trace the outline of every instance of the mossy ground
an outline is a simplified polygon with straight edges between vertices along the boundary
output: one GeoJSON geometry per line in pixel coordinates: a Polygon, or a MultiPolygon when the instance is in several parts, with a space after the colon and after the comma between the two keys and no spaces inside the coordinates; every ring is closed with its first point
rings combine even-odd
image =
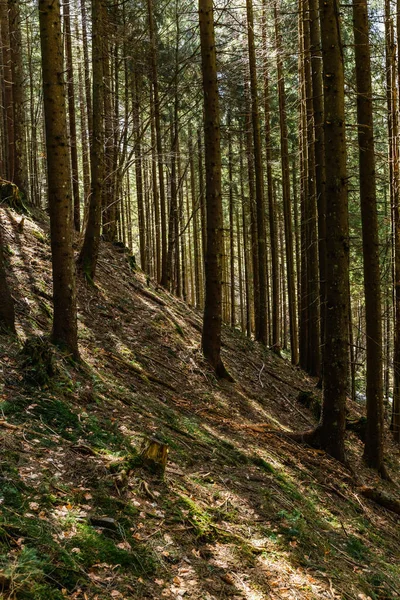
{"type": "MultiPolygon", "coordinates": [[[[46,224],[26,217],[22,233],[18,228],[20,216],[11,211],[2,213],[13,292],[16,300],[18,338],[0,337],[0,598],[22,600],[141,598],[239,599],[290,598],[294,600],[329,598],[392,600],[399,598],[400,560],[399,518],[359,495],[359,483],[380,486],[393,496],[399,495],[399,449],[388,441],[387,466],[394,483],[383,483],[362,464],[362,442],[351,432],[347,441],[348,456],[357,476],[325,455],[274,433],[308,428],[314,413],[296,400],[301,390],[318,396],[314,382],[282,359],[263,349],[237,331],[224,329],[223,358],[237,383],[218,382],[201,356],[199,331],[192,323],[201,323],[201,313],[176,300],[130,268],[128,257],[108,244],[102,244],[96,287],[79,282],[79,326],[81,362],[74,364],[54,348],[54,374],[42,381],[27,376],[21,349],[29,336],[47,336],[51,325],[51,268],[46,224]],[[170,446],[169,462],[163,479],[144,470],[138,458],[147,439],[153,437],[170,446]]],[[[363,411],[349,403],[350,416],[357,418],[363,411]]]]}

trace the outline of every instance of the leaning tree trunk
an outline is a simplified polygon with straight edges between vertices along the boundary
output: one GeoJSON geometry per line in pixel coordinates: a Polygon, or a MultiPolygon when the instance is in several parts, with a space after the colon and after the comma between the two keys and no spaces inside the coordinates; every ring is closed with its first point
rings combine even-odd
{"type": "Polygon", "coordinates": [[[48,199],[50,218],[52,260],[53,282],[53,297],[54,309],[52,337],[54,342],[67,348],[74,357],[78,357],[76,296],[74,255],[72,245],[72,226],[70,158],[68,148],[67,126],[65,100],[66,91],[63,73],[63,52],[61,28],[60,5],[59,0],[39,0],[40,35],[41,45],[44,110],[46,134],[47,165],[48,175],[48,199]]]}
{"type": "Polygon", "coordinates": [[[213,0],[199,0],[199,13],[201,48],[204,101],[204,127],[205,149],[206,184],[207,238],[206,263],[205,267],[206,279],[206,291],[203,324],[202,346],[204,355],[219,377],[230,378],[221,359],[222,285],[223,222],[221,187],[221,164],[219,98],[218,91],[213,12],[213,0]]]}

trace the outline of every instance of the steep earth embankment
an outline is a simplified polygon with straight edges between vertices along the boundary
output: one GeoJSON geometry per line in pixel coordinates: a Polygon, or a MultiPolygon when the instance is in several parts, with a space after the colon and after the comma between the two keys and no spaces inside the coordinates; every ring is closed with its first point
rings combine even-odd
{"type": "MultiPolygon", "coordinates": [[[[134,272],[125,249],[102,243],[95,289],[79,281],[79,325],[81,364],[73,364],[56,351],[49,371],[31,361],[32,352],[53,352],[40,340],[27,357],[21,352],[25,339],[49,333],[52,313],[50,247],[45,219],[24,218],[12,211],[1,210],[1,218],[12,289],[16,304],[18,338],[0,337],[0,598],[41,599],[181,598],[210,600],[228,598],[239,600],[332,598],[389,600],[400,597],[400,541],[399,516],[362,497],[361,484],[374,485],[394,497],[399,496],[399,449],[388,441],[387,466],[394,483],[382,483],[362,463],[362,442],[351,432],[346,443],[353,473],[321,452],[299,445],[277,432],[306,429],[316,422],[312,412],[297,401],[300,391],[316,395],[315,382],[285,361],[246,338],[238,330],[223,329],[223,358],[236,383],[217,381],[202,358],[200,347],[201,314],[134,272]],[[169,458],[163,479],[141,466],[140,453],[151,437],[169,446],[169,458]]],[[[362,413],[356,405],[348,407],[353,417],[362,413]]]]}

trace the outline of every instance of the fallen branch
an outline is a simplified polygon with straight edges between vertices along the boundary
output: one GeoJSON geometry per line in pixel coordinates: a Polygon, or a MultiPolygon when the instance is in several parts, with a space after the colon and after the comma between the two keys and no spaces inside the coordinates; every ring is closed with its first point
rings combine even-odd
{"type": "Polygon", "coordinates": [[[130,286],[134,288],[135,291],[163,307],[167,306],[166,305],[166,303],[160,298],[153,293],[130,282],[130,286]]]}
{"type": "Polygon", "coordinates": [[[20,430],[21,428],[19,426],[13,425],[4,420],[0,420],[0,426],[1,426],[7,429],[12,430],[20,430]]]}
{"type": "Polygon", "coordinates": [[[150,373],[135,365],[127,362],[121,359],[116,355],[108,351],[104,351],[104,353],[110,356],[114,360],[115,360],[128,369],[132,370],[136,373],[152,382],[163,386],[175,392],[178,390],[175,387],[168,383],[156,377],[150,373]]]}

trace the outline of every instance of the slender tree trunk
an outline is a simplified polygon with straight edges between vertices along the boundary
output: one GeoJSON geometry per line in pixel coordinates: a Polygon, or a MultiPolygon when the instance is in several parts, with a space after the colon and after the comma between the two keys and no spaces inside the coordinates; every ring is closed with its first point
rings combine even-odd
{"type": "Polygon", "coordinates": [[[9,14],[10,44],[10,56],[11,60],[12,82],[14,134],[14,182],[25,197],[27,197],[28,191],[28,179],[26,149],[25,98],[25,83],[23,70],[22,53],[21,19],[20,8],[20,0],[8,0],[9,14]]]}
{"type": "Polygon", "coordinates": [[[306,101],[308,158],[307,164],[308,178],[306,208],[307,272],[307,313],[308,317],[307,328],[307,372],[313,376],[320,376],[320,335],[319,284],[318,251],[316,184],[316,172],[315,155],[313,95],[310,46],[311,46],[309,13],[307,0],[303,0],[304,46],[304,66],[306,101]]]}
{"type": "Polygon", "coordinates": [[[85,0],[80,0],[81,10],[82,34],[82,42],[84,61],[85,90],[86,94],[87,119],[88,123],[89,139],[91,145],[93,118],[92,101],[91,82],[89,60],[87,33],[87,18],[85,0]]]}
{"type": "Polygon", "coordinates": [[[206,291],[203,326],[202,345],[204,355],[219,377],[231,379],[224,366],[221,357],[222,283],[223,223],[221,188],[221,163],[219,102],[214,29],[213,4],[212,0],[199,0],[199,15],[204,101],[204,127],[205,149],[206,179],[207,237],[206,264],[206,291]]]}
{"type": "Polygon", "coordinates": [[[161,284],[166,287],[168,285],[167,274],[167,233],[166,210],[166,202],[164,182],[163,155],[160,116],[160,105],[158,84],[157,61],[157,43],[154,20],[153,9],[153,0],[147,0],[149,31],[151,50],[151,73],[153,90],[154,106],[154,116],[156,137],[159,185],[161,228],[161,284]]]}
{"type": "Polygon", "coordinates": [[[234,209],[233,186],[233,160],[231,124],[231,117],[229,113],[228,118],[228,166],[229,188],[229,224],[230,272],[230,294],[231,316],[231,326],[234,327],[236,323],[235,298],[235,259],[234,236],[234,209]]]}
{"type": "MultiPolygon", "coordinates": [[[[359,157],[360,195],[362,222],[365,302],[367,360],[367,425],[364,456],[369,466],[383,472],[383,391],[382,368],[382,322],[379,255],[379,240],[376,197],[375,156],[373,125],[373,114],[368,12],[367,0],[353,0],[353,16],[357,94],[357,110],[359,157]]],[[[400,287],[400,270],[398,283],[400,287]]]]}
{"type": "Polygon", "coordinates": [[[189,151],[190,173],[191,203],[191,207],[193,218],[193,239],[194,261],[194,284],[195,292],[194,296],[195,300],[195,305],[198,309],[201,305],[201,289],[202,285],[201,276],[201,261],[199,245],[199,236],[198,217],[199,207],[196,195],[196,184],[194,160],[194,152],[191,132],[189,132],[189,151]]]}
{"type": "Polygon", "coordinates": [[[287,272],[288,294],[290,326],[291,352],[292,364],[298,364],[298,338],[296,312],[296,291],[294,270],[293,249],[293,239],[290,188],[290,177],[286,104],[282,57],[282,47],[278,16],[277,4],[275,2],[274,9],[277,58],[278,86],[279,102],[281,145],[282,181],[283,202],[285,231],[285,239],[287,272]]]}
{"type": "Polygon", "coordinates": [[[248,44],[250,77],[251,115],[253,134],[254,159],[255,177],[255,196],[257,228],[258,288],[259,297],[258,308],[259,312],[257,317],[256,334],[256,339],[265,345],[268,345],[267,320],[267,295],[266,272],[266,243],[263,174],[261,144],[258,103],[256,61],[254,39],[254,24],[252,0],[246,0],[248,44]]]}
{"type": "Polygon", "coordinates": [[[2,84],[3,90],[3,108],[5,143],[5,164],[6,168],[5,173],[6,178],[10,181],[14,181],[15,176],[14,149],[14,123],[13,100],[13,83],[12,74],[10,37],[8,11],[8,4],[7,0],[0,0],[0,22],[1,42],[3,73],[3,80],[2,84]]]}
{"type": "Polygon", "coordinates": [[[251,308],[250,285],[250,272],[249,263],[250,265],[247,229],[247,219],[246,210],[247,204],[244,192],[244,180],[245,176],[244,172],[243,155],[243,145],[242,136],[240,136],[240,146],[239,150],[240,154],[240,186],[242,202],[242,226],[243,242],[244,264],[244,279],[245,295],[246,317],[246,333],[248,337],[251,337],[251,308]]]}
{"type": "Polygon", "coordinates": [[[141,134],[140,119],[139,82],[139,75],[137,70],[132,83],[133,99],[133,116],[134,136],[135,144],[134,148],[135,152],[135,165],[136,187],[136,192],[138,212],[139,245],[141,269],[145,272],[149,271],[146,259],[145,223],[144,218],[143,187],[142,164],[141,134]]]}
{"type": "Polygon", "coordinates": [[[72,243],[71,173],[67,137],[67,128],[65,98],[66,93],[63,72],[63,51],[61,27],[60,5],[59,0],[39,0],[40,35],[41,45],[42,69],[48,176],[48,198],[50,218],[53,282],[53,297],[54,309],[52,339],[56,343],[67,348],[76,359],[78,356],[76,295],[75,280],[75,267],[72,243]]]}
{"type": "Polygon", "coordinates": [[[255,200],[254,169],[254,159],[251,129],[252,128],[251,115],[248,107],[245,120],[246,136],[246,145],[248,176],[248,184],[249,194],[248,201],[250,221],[251,249],[251,257],[253,281],[253,300],[254,322],[254,329],[255,334],[259,328],[260,303],[259,286],[258,251],[258,237],[255,200]]]}
{"type": "Polygon", "coordinates": [[[74,216],[74,226],[76,231],[80,231],[80,205],[79,182],[78,159],[77,142],[76,123],[74,77],[72,50],[71,22],[70,17],[70,1],[66,0],[63,5],[64,30],[65,34],[65,49],[67,84],[68,100],[69,132],[71,163],[74,216]]]}
{"type": "Polygon", "coordinates": [[[151,142],[152,164],[151,171],[152,177],[153,199],[154,208],[155,230],[156,256],[156,279],[159,283],[161,279],[161,240],[160,217],[160,202],[157,183],[157,157],[156,138],[154,114],[154,106],[152,86],[150,84],[150,114],[151,136],[151,142]]]}
{"type": "Polygon", "coordinates": [[[324,126],[323,85],[321,46],[321,36],[318,0],[309,0],[309,10],[311,54],[312,94],[314,125],[315,165],[315,179],[317,199],[318,225],[318,253],[319,275],[320,315],[320,331],[321,381],[323,376],[323,357],[325,333],[326,303],[326,218],[325,167],[324,126]]]}
{"type": "Polygon", "coordinates": [[[103,62],[104,56],[103,33],[103,8],[102,0],[92,0],[92,50],[93,72],[93,107],[92,134],[90,148],[91,178],[91,193],[86,231],[84,241],[79,258],[79,263],[85,275],[89,281],[93,281],[95,276],[99,247],[101,227],[102,195],[104,175],[104,124],[103,120],[104,102],[103,62]]]}
{"type": "MultiPolygon", "coordinates": [[[[395,441],[400,442],[400,210],[399,155],[398,122],[398,116],[397,112],[398,106],[395,67],[395,43],[392,20],[390,16],[390,1],[385,0],[385,21],[387,41],[388,72],[391,74],[389,92],[391,97],[389,119],[389,134],[391,146],[392,215],[393,219],[394,249],[394,266],[393,270],[394,280],[394,343],[393,364],[394,368],[393,379],[393,397],[391,427],[395,441]]],[[[400,65],[397,79],[400,83],[400,65]]],[[[397,32],[399,42],[400,40],[400,32],[397,32]]]]}
{"type": "Polygon", "coordinates": [[[263,0],[262,27],[263,67],[264,101],[265,135],[266,159],[267,185],[269,216],[269,225],[271,249],[272,309],[272,344],[275,352],[280,353],[280,317],[279,278],[279,264],[278,239],[276,221],[276,208],[274,204],[272,173],[272,166],[270,110],[269,76],[267,42],[267,23],[266,0],[263,0]]]}
{"type": "Polygon", "coordinates": [[[8,284],[6,276],[6,267],[4,259],[3,248],[4,244],[3,239],[2,227],[0,225],[0,304],[0,334],[4,331],[8,332],[15,333],[15,321],[14,304],[8,284]]]}

